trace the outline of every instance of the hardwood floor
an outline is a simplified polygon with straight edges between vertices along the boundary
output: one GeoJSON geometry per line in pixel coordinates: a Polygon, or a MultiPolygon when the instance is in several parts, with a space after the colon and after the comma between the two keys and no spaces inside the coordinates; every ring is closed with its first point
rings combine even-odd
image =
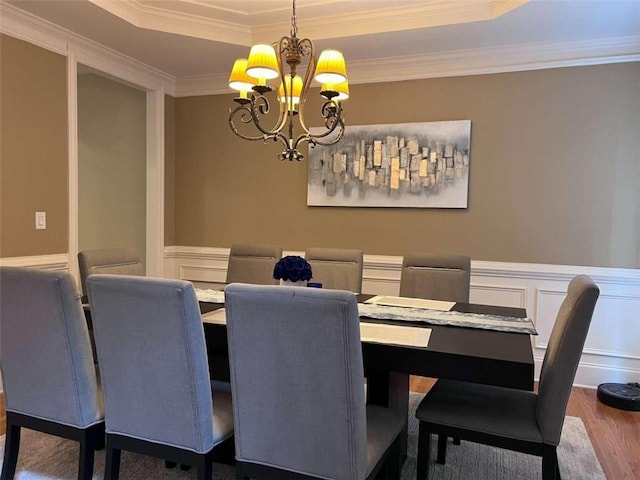
{"type": "MultiPolygon", "coordinates": [[[[631,412],[608,407],[597,400],[596,390],[573,387],[566,415],[580,417],[583,421],[607,479],[614,480],[640,480],[640,412],[631,412]]],[[[432,386],[436,380],[420,377],[411,377],[410,390],[416,392],[426,393],[432,386]]]]}
{"type": "MultiPolygon", "coordinates": [[[[632,412],[615,409],[600,403],[597,399],[595,390],[579,388],[573,388],[567,411],[567,415],[579,417],[583,420],[598,458],[607,478],[613,480],[640,480],[640,412],[632,412]]],[[[411,377],[410,390],[417,392],[426,393],[434,383],[433,379],[418,377],[411,377]]],[[[4,434],[6,429],[6,421],[3,395],[0,393],[0,434],[4,434]]]]}

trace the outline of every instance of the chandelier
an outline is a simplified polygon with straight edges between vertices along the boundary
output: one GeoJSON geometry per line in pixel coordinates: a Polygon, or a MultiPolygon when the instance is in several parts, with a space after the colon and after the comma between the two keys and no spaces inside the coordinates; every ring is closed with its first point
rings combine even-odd
{"type": "Polygon", "coordinates": [[[236,59],[229,78],[229,87],[240,92],[234,100],[238,105],[229,109],[229,125],[236,135],[246,140],[266,142],[270,140],[283,143],[284,149],[277,157],[281,160],[302,160],[303,156],[298,149],[304,141],[311,147],[318,145],[328,146],[336,143],[342,138],[345,127],[341,102],[349,97],[349,92],[344,58],[341,52],[331,49],[323,50],[317,60],[312,41],[308,39],[298,39],[297,33],[295,0],[293,0],[290,36],[285,36],[272,45],[258,44],[251,47],[248,59],[236,59]],[[304,109],[312,78],[320,84],[320,94],[323,99],[321,114],[324,126],[311,132],[305,122],[304,109]],[[268,117],[271,107],[267,94],[276,90],[268,84],[279,79],[279,85],[276,96],[270,100],[278,102],[279,114],[268,117]],[[308,60],[304,78],[296,71],[304,60],[308,60]],[[264,122],[270,122],[271,126],[265,126],[264,122]],[[294,125],[297,134],[294,138],[294,125]],[[244,133],[250,129],[250,134],[244,133]]]}

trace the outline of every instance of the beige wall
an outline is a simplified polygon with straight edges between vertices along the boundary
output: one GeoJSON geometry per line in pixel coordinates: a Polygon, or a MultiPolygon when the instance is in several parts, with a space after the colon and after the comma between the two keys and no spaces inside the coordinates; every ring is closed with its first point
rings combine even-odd
{"type": "Polygon", "coordinates": [[[471,119],[472,129],[469,205],[466,210],[306,207],[307,162],[289,164],[277,161],[278,145],[243,141],[232,134],[226,122],[233,95],[176,98],[175,244],[179,245],[227,247],[235,242],[258,242],[280,244],[286,249],[303,250],[308,246],[357,247],[370,254],[401,255],[407,251],[463,252],[478,260],[640,268],[640,163],[637,146],[640,123],[640,63],[621,64],[352,86],[352,96],[345,106],[347,125],[471,119]]]}
{"type": "Polygon", "coordinates": [[[165,218],[165,230],[164,234],[165,240],[165,245],[175,245],[175,98],[165,94],[165,204],[164,208],[165,218]]]}
{"type": "Polygon", "coordinates": [[[68,251],[68,164],[66,58],[62,56],[5,35],[0,35],[0,257],[12,257],[63,253],[68,251]],[[47,230],[35,230],[35,211],[45,211],[47,215],[47,230]]]}
{"type": "Polygon", "coordinates": [[[78,75],[78,199],[79,203],[78,222],[78,250],[120,247],[136,249],[144,260],[146,249],[146,96],[144,92],[96,74],[78,75]]]}

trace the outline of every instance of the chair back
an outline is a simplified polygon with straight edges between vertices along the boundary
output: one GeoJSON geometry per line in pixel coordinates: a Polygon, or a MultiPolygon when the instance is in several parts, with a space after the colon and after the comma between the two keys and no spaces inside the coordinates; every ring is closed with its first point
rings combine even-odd
{"type": "Polygon", "coordinates": [[[360,294],[362,289],[363,265],[363,254],[362,250],[352,249],[344,249],[322,248],[315,247],[308,248],[305,254],[305,258],[311,266],[312,270],[312,281],[322,283],[323,287],[329,289],[345,290],[360,294]]]}
{"type": "Polygon", "coordinates": [[[226,308],[235,432],[236,459],[275,467],[319,478],[345,479],[363,479],[367,468],[367,447],[365,401],[363,385],[363,363],[356,295],[343,291],[281,286],[260,286],[233,284],[225,288],[226,308]]]}
{"type": "Polygon", "coordinates": [[[470,287],[470,257],[459,255],[447,255],[420,253],[412,253],[404,256],[400,284],[400,296],[408,297],[468,303],[470,287]]]}
{"type": "Polygon", "coordinates": [[[87,296],[86,279],[89,275],[94,274],[138,275],[139,276],[145,276],[145,268],[139,254],[136,250],[125,248],[114,248],[112,249],[107,249],[85,250],[78,253],[79,268],[83,295],[87,296]]]}
{"type": "Polygon", "coordinates": [[[545,443],[557,446],[559,442],[569,397],[592,317],[599,294],[599,289],[589,276],[579,275],[570,282],[567,294],[559,310],[546,350],[539,379],[538,396],[536,411],[538,423],[545,443]]]}
{"type": "Polygon", "coordinates": [[[280,282],[274,279],[273,275],[275,264],[282,256],[282,248],[276,246],[245,244],[234,244],[230,250],[226,280],[227,283],[241,282],[243,283],[273,285],[280,282]]]}
{"type": "Polygon", "coordinates": [[[87,281],[99,364],[104,395],[106,432],[123,435],[203,453],[213,448],[213,407],[203,327],[198,304],[192,284],[185,281],[132,276],[108,275],[92,275],[87,281]]]}
{"type": "Polygon", "coordinates": [[[81,428],[101,422],[103,418],[87,325],[74,278],[66,272],[6,267],[0,267],[0,360],[6,407],[9,411],[81,428]]]}

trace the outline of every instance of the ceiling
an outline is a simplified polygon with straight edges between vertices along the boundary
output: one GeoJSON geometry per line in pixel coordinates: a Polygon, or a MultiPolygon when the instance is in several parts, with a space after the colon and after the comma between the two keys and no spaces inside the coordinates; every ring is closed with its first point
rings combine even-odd
{"type": "MultiPolygon", "coordinates": [[[[495,58],[503,57],[502,63],[531,62],[535,51],[544,51],[544,61],[551,65],[570,56],[603,56],[623,61],[640,60],[640,0],[297,0],[296,13],[299,37],[313,39],[318,51],[329,46],[344,52],[350,74],[359,70],[354,83],[366,81],[365,72],[391,70],[452,60],[469,65],[477,63],[491,52],[495,58]]],[[[290,33],[291,0],[0,0],[5,3],[114,50],[179,79],[209,76],[226,77],[235,58],[246,56],[250,45],[258,41],[271,43],[290,33]]]]}

